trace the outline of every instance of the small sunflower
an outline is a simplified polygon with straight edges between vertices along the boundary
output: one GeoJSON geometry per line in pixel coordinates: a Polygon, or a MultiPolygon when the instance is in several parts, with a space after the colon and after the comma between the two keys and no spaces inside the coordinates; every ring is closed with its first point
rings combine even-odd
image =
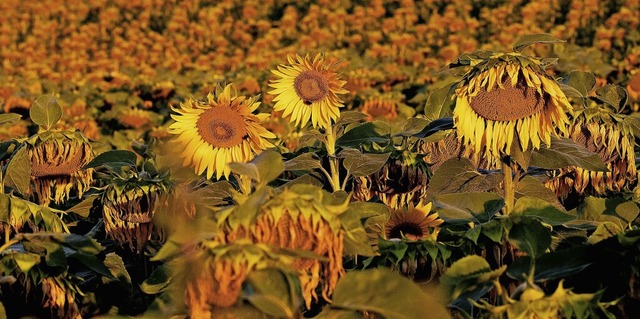
{"type": "Polygon", "coordinates": [[[188,99],[187,103],[181,103],[180,108],[172,108],[177,114],[171,116],[176,122],[169,126],[168,132],[177,136],[175,140],[184,150],[179,155],[184,159],[183,166],[194,166],[196,174],[201,175],[206,169],[207,178],[211,178],[215,171],[217,180],[223,176],[228,177],[230,173],[230,169],[227,164],[233,162],[248,162],[257,154],[268,148],[274,146],[265,139],[275,138],[274,134],[265,129],[261,123],[269,114],[253,114],[260,104],[255,97],[247,98],[238,95],[232,84],[216,89],[216,95],[208,94],[206,103],[188,99]]]}
{"type": "Polygon", "coordinates": [[[394,101],[382,98],[372,98],[363,103],[361,107],[362,112],[368,115],[367,120],[371,121],[375,119],[379,119],[392,120],[398,118],[398,107],[396,102],[394,101]]]}
{"type": "Polygon", "coordinates": [[[274,99],[274,111],[283,111],[283,117],[290,117],[290,122],[295,122],[296,126],[304,127],[310,119],[313,127],[328,128],[340,115],[339,107],[343,107],[343,102],[337,95],[349,93],[343,87],[347,81],[340,80],[339,74],[335,72],[336,64],[326,63],[322,55],[318,53],[312,60],[308,55],[304,57],[297,56],[288,58],[289,65],[282,65],[272,71],[278,78],[268,85],[274,89],[268,92],[277,96],[274,99]]]}
{"type": "Polygon", "coordinates": [[[626,86],[626,89],[628,93],[632,100],[636,101],[640,101],[640,69],[639,72],[635,73],[634,75],[630,76],[628,83],[626,86]]]}
{"type": "Polygon", "coordinates": [[[118,121],[124,126],[130,128],[139,129],[155,122],[157,117],[156,113],[149,111],[139,109],[135,108],[128,108],[130,109],[123,110],[118,117],[118,121]]]}
{"type": "Polygon", "coordinates": [[[388,239],[396,238],[397,239],[406,238],[410,240],[418,240],[427,237],[431,234],[432,230],[444,222],[442,219],[440,219],[437,213],[431,213],[432,202],[425,205],[426,204],[420,203],[414,207],[412,203],[406,208],[397,209],[393,211],[389,219],[385,225],[385,238],[388,239]]]}
{"type": "Polygon", "coordinates": [[[487,59],[477,63],[463,78],[455,92],[456,104],[453,114],[454,124],[460,139],[466,144],[473,146],[476,154],[484,150],[490,156],[498,158],[510,154],[513,141],[519,144],[522,150],[539,149],[542,143],[550,145],[552,136],[558,131],[566,134],[569,121],[565,112],[572,108],[557,82],[544,73],[541,60],[514,53],[493,54],[487,59]]]}
{"type": "Polygon", "coordinates": [[[94,154],[90,143],[81,132],[73,130],[55,132],[47,131],[34,135],[26,141],[28,153],[31,160],[31,178],[35,186],[35,193],[40,204],[47,206],[52,202],[59,204],[69,199],[74,192],[79,197],[89,189],[93,180],[92,169],[81,169],[93,159],[94,154]]]}

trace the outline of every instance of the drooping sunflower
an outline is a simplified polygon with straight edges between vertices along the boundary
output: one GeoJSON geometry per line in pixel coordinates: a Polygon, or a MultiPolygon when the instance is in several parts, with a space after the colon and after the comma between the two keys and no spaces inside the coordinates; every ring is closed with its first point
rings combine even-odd
{"type": "Polygon", "coordinates": [[[241,206],[230,207],[231,212],[219,213],[224,219],[217,222],[223,225],[223,230],[215,239],[220,242],[230,243],[243,238],[249,238],[255,243],[263,243],[282,248],[309,251],[325,258],[325,262],[312,258],[298,258],[292,264],[293,268],[299,272],[298,276],[306,306],[310,308],[312,302],[319,300],[317,288],[321,287],[321,297],[328,301],[339,279],[345,272],[342,261],[345,235],[346,231],[340,221],[339,215],[345,213],[349,208],[349,199],[340,200],[320,188],[310,185],[298,184],[279,193],[268,196],[248,221],[244,223],[234,220],[234,210],[241,206]]]}
{"type": "Polygon", "coordinates": [[[610,191],[621,191],[634,185],[637,180],[636,158],[634,150],[634,139],[633,130],[624,119],[625,115],[615,113],[593,101],[590,107],[577,110],[573,113],[574,120],[566,137],[570,138],[598,155],[608,168],[608,172],[596,171],[591,171],[578,167],[565,167],[553,173],[552,179],[546,181],[545,185],[554,191],[559,198],[564,199],[572,192],[583,195],[602,195],[610,191]]]}
{"type": "Polygon", "coordinates": [[[55,310],[55,317],[60,318],[77,319],[82,318],[80,310],[76,301],[76,297],[79,297],[78,288],[67,279],[62,276],[50,277],[43,278],[39,286],[41,287],[43,295],[42,307],[51,309],[52,315],[55,310]]]}
{"type": "Polygon", "coordinates": [[[157,208],[171,189],[171,185],[166,175],[151,175],[147,173],[132,173],[128,176],[114,178],[104,191],[101,197],[103,208],[103,217],[106,235],[122,244],[127,243],[130,249],[140,253],[150,239],[162,240],[164,236],[162,229],[154,225],[153,218],[157,208]]]}
{"type": "Polygon", "coordinates": [[[406,238],[410,240],[418,240],[429,236],[434,230],[438,226],[444,222],[435,212],[431,213],[432,203],[423,204],[422,202],[417,205],[409,204],[408,207],[394,210],[385,225],[385,231],[384,233],[385,239],[397,239],[406,238]]]}
{"type": "Polygon", "coordinates": [[[274,146],[265,139],[275,138],[274,134],[265,129],[261,123],[269,114],[253,114],[260,104],[255,97],[248,98],[238,95],[233,85],[229,84],[223,88],[217,87],[215,95],[209,93],[206,103],[190,99],[180,105],[180,108],[172,108],[177,114],[171,116],[176,122],[169,126],[168,132],[177,136],[174,141],[184,149],[180,155],[184,160],[183,166],[193,166],[198,176],[206,171],[207,178],[211,178],[215,171],[217,180],[224,176],[228,178],[230,170],[227,164],[233,162],[248,162],[257,154],[268,148],[274,146]]]}
{"type": "Polygon", "coordinates": [[[277,96],[272,100],[275,102],[274,111],[283,111],[283,116],[289,118],[296,126],[303,127],[310,121],[313,127],[328,128],[340,115],[339,107],[343,107],[343,102],[338,95],[349,93],[343,87],[347,81],[340,80],[340,76],[336,71],[336,63],[326,63],[322,54],[317,54],[312,60],[309,56],[301,57],[297,55],[288,57],[289,65],[281,65],[271,72],[279,78],[270,81],[269,86],[274,89],[268,92],[277,96]]]}
{"type": "Polygon", "coordinates": [[[565,95],[555,81],[544,72],[542,61],[533,57],[525,56],[518,53],[494,53],[485,58],[479,59],[460,81],[455,91],[456,103],[453,113],[454,124],[459,137],[465,144],[472,145],[476,154],[483,152],[492,157],[498,158],[511,153],[512,143],[518,143],[522,150],[537,149],[543,144],[550,145],[552,137],[558,132],[566,133],[569,122],[566,112],[572,108],[565,95]]]}
{"type": "Polygon", "coordinates": [[[81,132],[74,130],[48,131],[36,134],[26,141],[27,150],[31,163],[31,178],[35,187],[35,193],[40,204],[47,206],[52,202],[59,204],[67,200],[73,195],[80,197],[89,189],[93,180],[92,169],[81,169],[93,159],[94,155],[91,144],[81,132]]]}

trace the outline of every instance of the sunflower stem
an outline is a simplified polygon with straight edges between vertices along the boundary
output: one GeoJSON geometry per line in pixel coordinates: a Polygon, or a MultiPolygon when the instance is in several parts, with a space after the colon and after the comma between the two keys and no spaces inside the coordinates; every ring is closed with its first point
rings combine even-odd
{"type": "Polygon", "coordinates": [[[509,215],[513,208],[515,200],[515,186],[513,178],[513,171],[508,159],[507,161],[502,163],[502,167],[504,178],[503,182],[505,203],[504,214],[509,215]]]}
{"type": "Polygon", "coordinates": [[[339,173],[338,168],[338,160],[335,153],[335,145],[336,139],[334,129],[333,127],[326,129],[326,141],[325,145],[328,153],[330,168],[331,176],[331,180],[330,180],[332,188],[334,192],[342,189],[340,183],[339,173]]]}

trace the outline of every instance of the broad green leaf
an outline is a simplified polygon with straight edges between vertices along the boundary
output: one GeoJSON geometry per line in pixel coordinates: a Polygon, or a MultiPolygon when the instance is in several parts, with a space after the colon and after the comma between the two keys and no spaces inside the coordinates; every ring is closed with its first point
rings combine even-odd
{"type": "Polygon", "coordinates": [[[164,261],[168,260],[177,255],[181,252],[182,248],[181,244],[172,240],[168,240],[168,241],[164,243],[157,253],[152,258],[151,256],[150,260],[155,261],[164,261]]]}
{"type": "Polygon", "coordinates": [[[131,167],[135,167],[136,165],[137,156],[134,152],[126,150],[111,150],[102,153],[98,155],[82,169],[93,168],[103,165],[110,168],[131,167]]]}
{"type": "Polygon", "coordinates": [[[114,252],[110,252],[105,257],[104,264],[109,270],[112,276],[120,281],[127,282],[125,283],[131,284],[131,278],[125,266],[122,258],[114,252]]]}
{"type": "Polygon", "coordinates": [[[558,199],[553,191],[545,186],[542,181],[530,175],[528,175],[518,181],[516,185],[516,189],[515,194],[516,198],[519,198],[525,196],[533,197],[541,199],[549,203],[558,208],[562,208],[562,204],[558,200],[558,199]]]}
{"type": "Polygon", "coordinates": [[[262,153],[257,156],[251,161],[247,163],[229,163],[231,170],[239,175],[248,176],[253,180],[259,183],[268,183],[274,180],[281,175],[285,168],[285,165],[280,154],[270,150],[262,153]]]}
{"type": "Polygon", "coordinates": [[[291,281],[287,280],[286,274],[276,269],[265,269],[251,272],[247,278],[245,283],[246,287],[242,298],[245,299],[255,307],[268,315],[279,318],[293,318],[301,301],[298,297],[299,292],[297,287],[290,287],[291,281]]]}
{"type": "Polygon", "coordinates": [[[474,244],[477,244],[477,241],[481,233],[482,229],[482,225],[478,225],[470,229],[466,232],[464,236],[472,241],[473,241],[474,244]]]}
{"type": "Polygon", "coordinates": [[[451,113],[454,103],[454,99],[452,99],[452,88],[455,82],[435,90],[430,94],[425,105],[424,110],[425,115],[426,119],[431,120],[435,120],[441,118],[446,115],[451,113]]]}
{"type": "Polygon", "coordinates": [[[102,252],[103,248],[95,239],[88,237],[76,234],[56,234],[57,236],[61,236],[61,242],[65,245],[83,253],[94,255],[98,254],[102,252]]]}
{"type": "Polygon", "coordinates": [[[156,294],[160,293],[166,289],[170,284],[172,279],[171,272],[167,265],[163,264],[154,270],[151,274],[140,286],[141,290],[147,294],[156,294]]]}
{"type": "Polygon", "coordinates": [[[338,127],[357,122],[365,120],[368,117],[367,114],[363,113],[359,111],[345,111],[340,113],[340,117],[339,117],[334,125],[336,127],[338,127]]]}
{"type": "Polygon", "coordinates": [[[319,158],[314,153],[308,152],[310,153],[304,153],[292,159],[285,162],[285,170],[311,170],[322,167],[319,158]]]}
{"type": "MultiPolygon", "coordinates": [[[[538,257],[535,261],[535,268],[534,281],[544,281],[565,278],[576,274],[583,270],[592,264],[592,258],[590,258],[589,253],[586,246],[578,246],[572,248],[546,253],[538,257]]],[[[524,256],[515,260],[507,269],[507,275],[512,278],[525,281],[528,273],[530,270],[531,260],[531,256],[524,256]]]]}
{"type": "Polygon", "coordinates": [[[31,268],[40,263],[41,257],[39,254],[29,253],[13,253],[13,259],[16,263],[21,272],[26,274],[31,268]]]}
{"type": "Polygon", "coordinates": [[[107,268],[103,262],[99,260],[96,256],[83,253],[79,252],[75,252],[67,257],[75,259],[93,271],[105,277],[113,279],[114,278],[109,268],[107,268]]]}
{"type": "Polygon", "coordinates": [[[580,218],[593,221],[606,222],[606,221],[616,223],[619,227],[624,229],[629,224],[638,217],[640,210],[635,202],[626,200],[623,198],[618,197],[606,198],[588,197],[577,207],[577,213],[580,218]]]}
{"type": "Polygon", "coordinates": [[[542,225],[541,222],[533,218],[516,216],[512,218],[513,224],[508,234],[508,238],[509,242],[519,249],[531,256],[533,258],[540,256],[550,247],[552,238],[550,230],[542,225]]]}
{"type": "Polygon", "coordinates": [[[22,117],[20,114],[12,113],[2,113],[4,114],[0,114],[0,125],[8,124],[12,124],[18,122],[21,118],[22,117]]]}
{"type": "Polygon", "coordinates": [[[503,198],[497,194],[491,193],[477,192],[479,193],[453,193],[436,196],[433,202],[433,207],[440,217],[448,223],[455,224],[465,224],[469,222],[481,223],[488,222],[495,214],[501,210],[505,203],[503,198]]]}
{"type": "Polygon", "coordinates": [[[590,244],[594,244],[599,242],[605,239],[616,236],[619,233],[623,232],[623,229],[617,224],[613,222],[606,221],[599,224],[594,232],[589,236],[587,240],[590,244]]]}
{"type": "Polygon", "coordinates": [[[469,159],[463,158],[459,159],[453,158],[446,161],[435,170],[429,182],[427,192],[427,197],[432,197],[441,194],[467,192],[480,192],[489,191],[497,187],[503,178],[502,173],[492,173],[484,174],[479,172],[469,159]]]}
{"type": "Polygon", "coordinates": [[[612,84],[608,84],[596,90],[595,93],[596,97],[603,102],[612,106],[617,110],[622,110],[625,105],[626,105],[628,96],[626,90],[618,85],[612,84]]]}
{"type": "Polygon", "coordinates": [[[492,288],[494,280],[500,277],[506,269],[506,265],[496,270],[492,270],[488,262],[482,257],[475,255],[470,255],[462,258],[453,263],[441,277],[441,287],[447,298],[450,302],[450,306],[461,309],[467,309],[471,307],[468,299],[477,300],[492,288]]]}
{"type": "Polygon", "coordinates": [[[560,88],[567,98],[584,98],[585,96],[579,91],[573,87],[569,85],[561,83],[558,83],[560,88]]]}
{"type": "Polygon", "coordinates": [[[363,219],[381,215],[388,216],[390,212],[388,206],[380,203],[368,202],[351,202],[349,205],[352,210],[358,217],[358,218],[363,219]]]}
{"type": "Polygon", "coordinates": [[[366,176],[374,173],[383,167],[386,163],[391,153],[377,154],[363,153],[356,149],[345,149],[339,153],[339,157],[343,157],[343,165],[348,172],[357,177],[366,176]]]}
{"type": "Polygon", "coordinates": [[[555,226],[568,222],[575,219],[575,217],[560,210],[548,202],[542,199],[528,196],[524,196],[516,200],[512,213],[511,211],[512,216],[526,216],[539,218],[543,222],[555,226]]]}
{"type": "Polygon", "coordinates": [[[575,166],[580,167],[586,170],[597,171],[608,171],[606,166],[597,154],[593,153],[583,146],[579,145],[570,139],[564,138],[552,138],[551,146],[547,148],[545,147],[533,151],[531,159],[531,165],[546,169],[556,169],[571,166],[575,166]]]}
{"type": "Polygon", "coordinates": [[[543,43],[544,44],[557,43],[566,42],[566,41],[556,38],[549,34],[545,33],[539,34],[528,34],[519,36],[515,41],[513,45],[513,51],[518,52],[522,51],[525,48],[533,44],[543,43]]]}
{"type": "Polygon", "coordinates": [[[584,97],[588,96],[589,92],[593,89],[596,83],[596,78],[594,74],[590,72],[580,71],[576,70],[570,72],[567,76],[564,82],[568,85],[574,88],[584,97]]]}
{"type": "Polygon", "coordinates": [[[423,118],[411,117],[406,120],[406,121],[400,133],[396,134],[398,136],[412,136],[423,130],[424,128],[430,121],[423,118]]]}
{"type": "Polygon", "coordinates": [[[441,131],[453,129],[453,120],[450,116],[445,118],[439,118],[430,122],[420,131],[413,136],[420,138],[425,138],[435,134],[441,131]]]}
{"type": "Polygon", "coordinates": [[[31,162],[26,147],[22,147],[15,152],[12,157],[11,160],[7,166],[4,178],[4,183],[8,186],[12,187],[21,194],[27,194],[29,191],[31,179],[31,162]]]}
{"type": "Polygon", "coordinates": [[[59,121],[62,116],[62,109],[58,103],[57,99],[55,98],[54,93],[50,95],[44,95],[37,98],[32,105],[29,110],[29,115],[32,121],[37,125],[47,130],[48,130],[59,121]]]}
{"type": "Polygon", "coordinates": [[[345,133],[336,140],[336,145],[338,146],[352,148],[359,148],[363,144],[372,142],[377,143],[389,142],[389,132],[386,130],[376,122],[368,122],[353,128],[345,133]]]}
{"type": "MultiPolygon", "coordinates": [[[[373,256],[377,254],[372,248],[367,234],[360,221],[362,217],[361,213],[356,210],[352,204],[350,210],[338,216],[346,232],[344,239],[344,254],[350,255],[373,256]]],[[[373,205],[358,205],[356,207],[370,207],[373,205]]]]}
{"type": "Polygon", "coordinates": [[[97,195],[89,195],[89,196],[79,203],[72,207],[66,210],[66,214],[72,212],[84,218],[88,218],[89,214],[94,202],[97,197],[97,195]]]}
{"type": "Polygon", "coordinates": [[[322,188],[324,184],[321,180],[322,180],[322,177],[314,176],[316,174],[304,174],[277,187],[276,189],[281,190],[286,189],[298,184],[308,184],[316,186],[322,188]]]}
{"type": "Polygon", "coordinates": [[[493,241],[497,243],[502,243],[502,241],[504,230],[504,226],[501,220],[493,219],[488,222],[481,224],[481,233],[483,234],[493,241]]]}
{"type": "Polygon", "coordinates": [[[361,271],[350,271],[338,281],[333,296],[332,308],[373,312],[386,319],[408,319],[423,318],[428,308],[429,318],[437,319],[442,318],[451,318],[446,308],[431,295],[425,292],[411,280],[387,269],[372,269],[361,271]]]}

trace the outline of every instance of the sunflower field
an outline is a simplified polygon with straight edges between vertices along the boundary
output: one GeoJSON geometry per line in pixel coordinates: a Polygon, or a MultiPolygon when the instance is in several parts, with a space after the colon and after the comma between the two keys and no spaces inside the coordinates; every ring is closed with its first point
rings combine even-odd
{"type": "Polygon", "coordinates": [[[412,0],[1,0],[0,39],[0,318],[316,318],[320,319],[541,318],[640,318],[640,192],[638,164],[640,133],[640,0],[488,0],[484,1],[412,0]]]}

